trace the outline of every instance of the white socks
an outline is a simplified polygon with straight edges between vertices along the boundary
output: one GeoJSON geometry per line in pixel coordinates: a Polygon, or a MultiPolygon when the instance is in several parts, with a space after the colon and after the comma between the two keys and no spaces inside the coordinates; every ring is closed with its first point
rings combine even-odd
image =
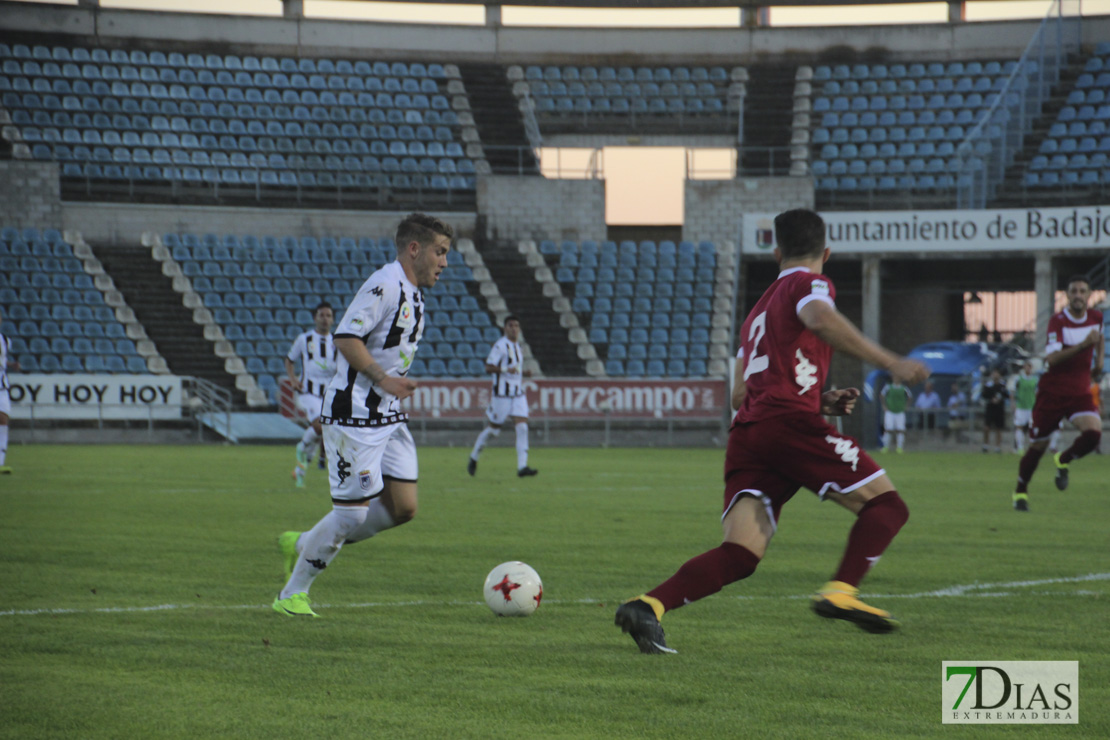
{"type": "Polygon", "coordinates": [[[890,432],[886,432],[882,435],[883,445],[884,449],[889,450],[891,449],[892,441],[892,436],[890,432]]]}
{"type": "Polygon", "coordinates": [[[500,433],[502,429],[489,426],[486,426],[478,436],[470,457],[474,460],[478,460],[480,453],[491,437],[497,437],[500,433]]]}
{"type": "Polygon", "coordinates": [[[525,421],[515,424],[517,459],[517,469],[520,470],[527,466],[529,445],[528,438],[528,425],[525,421]]]}
{"type": "Polygon", "coordinates": [[[897,449],[903,449],[904,444],[905,436],[904,432],[897,432],[897,449]]]}
{"type": "Polygon", "coordinates": [[[0,467],[5,464],[9,435],[9,425],[0,425],[0,467]]]}
{"type": "Polygon", "coordinates": [[[1024,432],[1021,428],[1017,428],[1014,432],[1015,438],[1015,442],[1016,450],[1023,451],[1025,447],[1024,432]]]}
{"type": "Polygon", "coordinates": [[[298,541],[299,553],[293,572],[288,582],[281,592],[280,598],[287,598],[295,593],[307,593],[314,579],[325,569],[351,534],[367,520],[368,508],[360,506],[336,506],[309,531],[301,535],[298,541]]]}
{"type": "Polygon", "coordinates": [[[367,516],[365,521],[347,537],[347,543],[353,544],[370,538],[380,532],[394,527],[396,524],[380,497],[370,501],[367,510],[367,516]]]}
{"type": "Polygon", "coordinates": [[[298,447],[304,454],[307,461],[311,463],[316,456],[318,451],[318,444],[320,437],[312,426],[310,425],[306,430],[298,447]]]}

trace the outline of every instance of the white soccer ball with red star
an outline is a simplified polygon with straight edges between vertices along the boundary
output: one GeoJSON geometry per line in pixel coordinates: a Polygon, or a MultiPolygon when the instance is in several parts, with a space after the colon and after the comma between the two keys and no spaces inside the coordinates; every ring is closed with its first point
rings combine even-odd
{"type": "Polygon", "coordinates": [[[539,607],[543,594],[542,582],[537,572],[531,566],[519,561],[509,561],[496,566],[485,579],[484,596],[487,604],[494,613],[500,616],[529,616],[539,607]]]}

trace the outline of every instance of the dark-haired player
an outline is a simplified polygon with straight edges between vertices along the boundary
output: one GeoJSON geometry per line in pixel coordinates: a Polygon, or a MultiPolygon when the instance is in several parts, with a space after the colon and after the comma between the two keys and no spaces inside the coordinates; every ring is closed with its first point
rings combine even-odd
{"type": "Polygon", "coordinates": [[[523,368],[523,356],[519,342],[520,324],[518,317],[510,315],[504,319],[504,334],[493,346],[485,361],[485,370],[492,375],[491,399],[487,409],[488,424],[479,434],[468,460],[467,471],[471,476],[475,475],[480,454],[490,438],[499,435],[505,420],[511,420],[514,426],[517,455],[517,476],[522,477],[534,476],[539,472],[528,466],[529,438],[528,431],[528,403],[522,380],[531,373],[523,368]]]}
{"type": "Polygon", "coordinates": [[[775,219],[776,255],[782,272],[748,315],[742,327],[733,398],[738,410],[731,426],[724,470],[723,544],[686,562],[671,578],[650,591],[619,606],[615,623],[632,636],[643,653],[669,652],[659,620],[668,612],[714,593],[754,572],[778,526],[782,506],[803,486],[822,498],[833,500],[856,515],[843,558],[832,580],[813,597],[813,608],[820,616],[848,620],[871,632],[887,632],[898,626],[888,613],[858,600],[858,584],[908,519],[908,510],[885,473],[853,438],[841,434],[821,416],[850,414],[860,393],[855,387],[822,393],[834,348],[889,371],[895,379],[911,384],[925,380],[930,370],[923,364],[897,355],[868,339],[836,309],[834,284],[821,273],[828,256],[823,219],[812,211],[800,209],[782,213],[775,219]]]}
{"type": "Polygon", "coordinates": [[[290,616],[315,616],[307,594],[314,579],[325,570],[341,548],[412,520],[417,510],[417,453],[400,401],[412,395],[417,383],[406,377],[423,333],[425,312],[421,288],[433,288],[445,268],[454,232],[451,226],[431,216],[415,212],[402,221],[396,233],[397,259],[373,273],[361,286],[336,329],[335,343],[339,351],[338,369],[326,393],[321,418],[333,508],[308,532],[285,532],[278,538],[288,582],[271,605],[276,612],[290,616]]]}
{"type": "Polygon", "coordinates": [[[309,425],[296,448],[296,466],[292,472],[297,487],[303,487],[307,465],[312,461],[318,450],[322,428],[319,420],[324,394],[335,373],[337,364],[337,352],[331,332],[334,316],[333,308],[328,302],[321,302],[314,310],[314,328],[299,335],[293,343],[284,363],[289,378],[298,394],[296,404],[304,413],[309,425]],[[299,376],[295,367],[298,361],[302,367],[299,376]]]}
{"type": "Polygon", "coordinates": [[[1055,485],[1060,490],[1067,489],[1069,464],[1097,448],[1101,438],[1101,419],[1089,389],[1092,379],[1101,377],[1105,350],[1102,312],[1087,307],[1091,293],[1090,283],[1084,275],[1074,275],[1066,286],[1068,305],[1049,319],[1044,359],[1047,367],[1039,382],[1032,417],[1031,444],[1019,464],[1019,474],[1012,507],[1019,511],[1028,511],[1028,486],[1053,433],[1065,418],[1081,432],[1069,448],[1053,456],[1056,469],[1055,485]]]}

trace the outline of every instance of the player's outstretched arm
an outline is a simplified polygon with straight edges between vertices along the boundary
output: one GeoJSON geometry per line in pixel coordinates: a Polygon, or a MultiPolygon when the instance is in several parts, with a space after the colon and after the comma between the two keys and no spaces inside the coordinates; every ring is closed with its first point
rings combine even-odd
{"type": "Polygon", "coordinates": [[[929,368],[922,363],[902,357],[881,346],[864,335],[845,317],[832,306],[822,301],[813,300],[807,303],[799,313],[799,318],[807,328],[835,349],[851,355],[865,362],[887,370],[896,378],[909,385],[924,381],[930,373],[929,368]]]}
{"type": "MultiPolygon", "coordinates": [[[[1103,339],[1098,329],[1092,329],[1090,333],[1079,344],[1068,346],[1047,354],[1044,358],[1045,363],[1051,366],[1064,361],[1093,345],[1098,345],[1099,351],[1104,349],[1102,343],[1103,339]]],[[[1095,353],[1095,366],[1100,368],[1104,353],[1102,350],[1095,353]]]]}
{"type": "Polygon", "coordinates": [[[827,391],[821,395],[821,414],[828,416],[843,416],[851,414],[861,393],[858,388],[850,388],[827,391]]]}
{"type": "Polygon", "coordinates": [[[412,379],[387,375],[383,368],[373,359],[362,340],[356,337],[343,337],[335,339],[335,345],[353,369],[369,378],[373,383],[392,395],[402,400],[410,396],[418,384],[412,379]]]}
{"type": "Polygon", "coordinates": [[[737,411],[743,403],[747,393],[746,384],[744,380],[744,371],[745,365],[743,357],[738,357],[735,365],[732,389],[730,397],[730,404],[733,412],[737,411]]]}
{"type": "Polygon", "coordinates": [[[296,366],[287,356],[284,360],[284,364],[288,377],[290,380],[294,389],[299,392],[302,391],[301,383],[296,373],[296,366]]]}

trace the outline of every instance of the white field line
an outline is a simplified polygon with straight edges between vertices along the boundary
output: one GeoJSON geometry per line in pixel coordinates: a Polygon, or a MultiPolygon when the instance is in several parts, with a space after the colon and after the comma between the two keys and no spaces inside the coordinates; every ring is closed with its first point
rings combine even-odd
{"type": "MultiPolygon", "coordinates": [[[[1009,589],[1023,589],[1048,585],[1084,583],[1110,580],[1110,573],[1093,573],[1082,576],[996,583],[979,583],[953,586],[938,590],[906,594],[865,594],[868,598],[897,599],[945,598],[958,597],[1004,597],[1012,595],[1009,589]]],[[[0,611],[0,617],[73,614],[124,613],[137,613],[167,611],[181,611],[202,609],[213,610],[252,610],[269,608],[267,604],[215,605],[201,604],[162,604],[150,606],[85,608],[48,608],[0,611]]],[[[441,601],[415,600],[399,602],[368,602],[345,604],[316,604],[317,608],[349,608],[353,609],[410,607],[415,606],[475,606],[484,603],[477,601],[441,601]]],[[[763,600],[810,599],[808,595],[759,596],[735,596],[736,600],[763,600]]],[[[1031,592],[1037,594],[1052,595],[1103,596],[1100,592],[1079,589],[1068,592],[1031,592]]],[[[570,600],[548,599],[545,604],[564,604],[571,603],[592,604],[603,603],[598,599],[584,599],[570,600]]]]}

